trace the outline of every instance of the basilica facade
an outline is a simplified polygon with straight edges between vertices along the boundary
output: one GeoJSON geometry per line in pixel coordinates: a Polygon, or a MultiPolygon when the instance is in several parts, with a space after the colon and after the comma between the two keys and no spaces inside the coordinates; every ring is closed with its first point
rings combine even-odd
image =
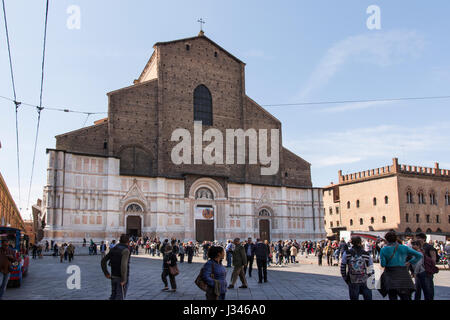
{"type": "Polygon", "coordinates": [[[56,148],[48,150],[48,173],[43,199],[43,212],[46,220],[45,239],[60,241],[79,241],[83,239],[110,240],[125,232],[131,235],[190,240],[224,240],[236,237],[245,238],[314,240],[324,238],[322,191],[312,187],[310,164],[282,146],[281,123],[245,94],[245,64],[202,33],[195,37],[155,44],[153,53],[138,79],[130,86],[109,93],[108,117],[98,121],[92,126],[56,136],[56,148]],[[177,132],[192,133],[186,148],[179,149],[181,137],[177,132]],[[211,133],[221,133],[228,138],[225,146],[221,146],[222,138],[211,133]],[[204,130],[198,134],[195,129],[200,124],[204,130]],[[174,155],[181,155],[184,161],[174,160],[174,155]],[[269,142],[263,143],[264,133],[269,142]]]}

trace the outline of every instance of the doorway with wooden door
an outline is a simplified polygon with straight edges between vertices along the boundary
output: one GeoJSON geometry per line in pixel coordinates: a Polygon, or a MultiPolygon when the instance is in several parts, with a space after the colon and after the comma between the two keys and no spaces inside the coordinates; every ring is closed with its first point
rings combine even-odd
{"type": "Polygon", "coordinates": [[[259,230],[260,238],[263,242],[264,241],[266,240],[270,242],[270,221],[266,219],[263,219],[259,220],[259,230]]]}

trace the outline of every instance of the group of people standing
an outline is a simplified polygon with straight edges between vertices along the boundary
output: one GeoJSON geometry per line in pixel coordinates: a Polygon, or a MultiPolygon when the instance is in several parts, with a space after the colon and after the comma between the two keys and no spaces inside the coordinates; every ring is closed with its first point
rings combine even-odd
{"type": "Polygon", "coordinates": [[[378,241],[367,240],[363,242],[360,237],[352,237],[351,241],[325,241],[313,242],[309,241],[300,243],[290,240],[271,243],[257,239],[255,244],[251,237],[244,241],[240,239],[228,240],[226,244],[206,241],[202,243],[184,242],[174,239],[161,241],[152,239],[130,241],[129,236],[121,235],[119,245],[111,244],[109,252],[103,258],[101,264],[104,275],[112,281],[112,293],[110,299],[125,299],[129,274],[129,262],[131,254],[141,247],[145,248],[147,254],[162,256],[162,268],[161,279],[164,286],[162,290],[168,292],[177,292],[176,276],[180,273],[177,263],[183,263],[186,254],[188,258],[188,263],[192,263],[192,257],[199,254],[199,249],[202,248],[205,262],[195,282],[204,291],[208,300],[224,300],[227,290],[233,290],[239,277],[241,284],[240,289],[248,288],[247,277],[251,277],[255,259],[258,271],[258,283],[268,282],[267,267],[276,257],[276,264],[298,263],[296,257],[299,253],[308,255],[315,254],[318,258],[318,264],[322,265],[322,256],[326,255],[328,265],[340,265],[341,274],[348,287],[350,299],[357,300],[361,294],[365,300],[371,300],[373,287],[367,284],[374,278],[373,262],[379,260],[384,270],[379,291],[383,297],[387,296],[392,300],[410,300],[414,291],[416,300],[420,300],[422,293],[426,300],[432,300],[434,296],[433,274],[437,273],[436,263],[438,259],[437,251],[434,246],[427,243],[425,234],[418,234],[415,240],[403,244],[398,238],[395,232],[391,231],[385,235],[385,239],[378,241]],[[230,284],[226,281],[227,269],[233,267],[230,284]],[[106,264],[110,260],[111,273],[107,272],[106,264]]]}
{"type": "MultiPolygon", "coordinates": [[[[388,296],[390,300],[411,300],[413,291],[415,293],[414,300],[420,300],[423,292],[425,300],[434,300],[434,287],[433,276],[439,271],[436,265],[438,258],[437,250],[430,244],[426,243],[426,235],[422,233],[417,234],[415,240],[408,242],[405,246],[394,231],[391,231],[386,234],[379,253],[380,260],[380,264],[384,269],[382,276],[381,274],[379,292],[384,297],[388,296]]],[[[357,300],[361,294],[365,300],[371,300],[373,287],[369,288],[368,283],[374,274],[372,253],[365,250],[360,237],[352,237],[350,244],[351,248],[343,249],[343,254],[341,260],[341,275],[348,286],[350,299],[357,300]]],[[[372,283],[375,283],[374,278],[372,283]]]]}

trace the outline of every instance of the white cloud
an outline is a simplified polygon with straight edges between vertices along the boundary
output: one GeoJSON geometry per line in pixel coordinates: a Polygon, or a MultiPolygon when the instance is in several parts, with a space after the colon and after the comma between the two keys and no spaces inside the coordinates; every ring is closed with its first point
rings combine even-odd
{"type": "Polygon", "coordinates": [[[424,42],[423,37],[413,31],[394,30],[386,32],[373,32],[349,37],[333,45],[327,52],[313,72],[309,79],[307,84],[300,92],[299,99],[305,99],[312,92],[327,84],[330,80],[349,59],[361,62],[374,64],[380,66],[388,66],[402,61],[406,58],[415,58],[419,56],[424,46],[424,42]]]}
{"type": "Polygon", "coordinates": [[[381,158],[390,159],[396,156],[401,158],[406,157],[406,153],[410,156],[417,155],[422,157],[428,154],[435,154],[442,151],[442,145],[450,145],[450,136],[441,133],[446,132],[450,129],[450,122],[443,122],[428,126],[416,127],[412,127],[392,125],[383,125],[367,128],[360,128],[344,131],[323,133],[319,136],[315,136],[305,137],[301,140],[291,140],[287,139],[286,146],[294,152],[301,155],[311,163],[313,167],[318,168],[344,164],[354,163],[375,158],[381,158]]]}

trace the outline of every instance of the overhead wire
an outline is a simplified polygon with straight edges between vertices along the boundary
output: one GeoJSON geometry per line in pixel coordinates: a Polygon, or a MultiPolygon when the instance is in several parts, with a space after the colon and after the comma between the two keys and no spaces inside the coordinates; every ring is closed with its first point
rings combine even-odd
{"type": "Polygon", "coordinates": [[[48,16],[49,0],[46,0],[46,8],[45,15],[44,30],[43,49],[42,56],[41,75],[40,98],[39,105],[40,106],[36,107],[38,113],[38,117],[35,137],[35,141],[34,148],[31,172],[29,189],[26,208],[28,209],[30,199],[32,183],[34,172],[36,154],[38,138],[40,126],[41,113],[43,109],[42,104],[43,91],[44,79],[45,55],[46,45],[47,34],[48,16]]]}
{"type": "Polygon", "coordinates": [[[17,99],[14,76],[12,59],[10,41],[8,27],[6,11],[5,5],[5,1],[2,0],[2,4],[4,20],[5,29],[7,44],[8,53],[9,59],[10,73],[13,92],[14,99],[12,101],[15,107],[15,118],[16,140],[16,151],[17,165],[18,185],[19,205],[21,202],[21,196],[20,173],[20,163],[19,140],[18,113],[18,109],[21,104],[17,99]]]}

